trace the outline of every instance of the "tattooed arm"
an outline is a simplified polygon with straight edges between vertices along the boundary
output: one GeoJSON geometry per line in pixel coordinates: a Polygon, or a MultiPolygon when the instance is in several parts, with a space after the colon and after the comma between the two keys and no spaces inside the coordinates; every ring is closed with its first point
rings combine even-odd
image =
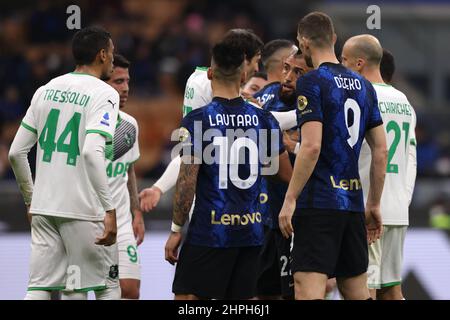
{"type": "Polygon", "coordinates": [[[191,207],[193,202],[196,189],[197,180],[200,164],[194,164],[194,158],[190,156],[182,157],[182,161],[176,186],[176,190],[173,202],[173,209],[172,228],[169,238],[166,243],[165,250],[165,259],[172,265],[178,261],[178,249],[182,241],[181,227],[184,225],[188,218],[191,207]]]}
{"type": "Polygon", "coordinates": [[[143,242],[145,233],[145,226],[142,211],[140,210],[139,203],[136,178],[134,167],[134,164],[131,164],[128,170],[128,178],[127,187],[129,192],[130,200],[130,209],[133,216],[133,220],[132,224],[133,230],[138,246],[143,242]]]}

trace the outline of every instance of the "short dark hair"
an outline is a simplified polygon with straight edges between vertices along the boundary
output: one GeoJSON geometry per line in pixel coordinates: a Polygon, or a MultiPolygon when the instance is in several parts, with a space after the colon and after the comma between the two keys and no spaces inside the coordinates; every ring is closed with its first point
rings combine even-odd
{"type": "Polygon", "coordinates": [[[248,29],[230,29],[225,35],[221,42],[226,43],[233,43],[233,46],[239,47],[241,51],[245,54],[245,58],[248,62],[256,55],[261,52],[263,45],[264,45],[262,41],[252,30],[248,29]]]}
{"type": "Polygon", "coordinates": [[[130,62],[129,60],[122,55],[120,54],[114,54],[114,59],[113,63],[114,67],[129,68],[131,63],[130,62]]]}
{"type": "Polygon", "coordinates": [[[380,65],[380,69],[381,75],[383,79],[386,83],[391,83],[392,81],[393,76],[395,72],[395,62],[394,57],[392,53],[386,49],[383,48],[383,54],[380,65]]]}
{"type": "Polygon", "coordinates": [[[305,16],[301,19],[298,25],[298,34],[305,37],[309,39],[318,47],[324,47],[332,44],[334,32],[334,28],[333,23],[330,17],[324,13],[320,12],[312,12],[305,16]]]}
{"type": "Polygon", "coordinates": [[[250,79],[253,78],[261,78],[267,81],[267,74],[264,72],[255,72],[250,78],[250,79]]]}
{"type": "Polygon", "coordinates": [[[77,65],[88,65],[93,63],[98,53],[102,49],[107,50],[109,46],[109,40],[112,38],[109,32],[102,28],[97,26],[93,26],[84,28],[79,31],[73,36],[72,43],[72,50],[73,56],[77,65]]]}
{"type": "Polygon", "coordinates": [[[235,81],[240,77],[240,73],[245,57],[244,53],[241,48],[234,43],[230,43],[229,41],[223,41],[218,43],[213,47],[212,52],[213,67],[215,72],[214,73],[217,78],[221,80],[228,81],[235,81]]]}
{"type": "Polygon", "coordinates": [[[289,40],[283,39],[275,39],[265,44],[262,50],[261,57],[261,59],[265,69],[267,70],[271,61],[270,61],[274,54],[280,50],[281,49],[288,49],[293,47],[294,46],[294,42],[289,40]]]}

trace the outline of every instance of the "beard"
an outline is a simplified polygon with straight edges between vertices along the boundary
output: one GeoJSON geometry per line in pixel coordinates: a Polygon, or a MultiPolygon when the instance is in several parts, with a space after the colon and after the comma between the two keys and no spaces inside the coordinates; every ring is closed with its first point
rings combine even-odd
{"type": "Polygon", "coordinates": [[[311,56],[307,56],[305,53],[304,58],[307,66],[311,68],[314,68],[313,61],[312,63],[312,58],[311,56]]]}
{"type": "Polygon", "coordinates": [[[296,103],[296,99],[295,90],[291,92],[293,93],[285,93],[281,92],[280,95],[280,101],[284,103],[285,105],[289,107],[295,104],[296,103]]]}

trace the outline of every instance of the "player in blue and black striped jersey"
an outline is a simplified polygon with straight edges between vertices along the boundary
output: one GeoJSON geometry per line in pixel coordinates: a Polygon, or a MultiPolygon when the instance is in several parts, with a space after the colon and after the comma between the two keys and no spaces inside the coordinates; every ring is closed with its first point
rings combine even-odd
{"type": "Polygon", "coordinates": [[[336,277],[338,286],[345,299],[370,299],[367,284],[368,250],[367,243],[380,236],[382,225],[379,206],[384,181],[386,162],[386,141],[378,106],[376,94],[371,84],[361,76],[340,65],[334,52],[336,37],[331,19],[323,13],[314,12],[304,17],[298,25],[298,42],[307,63],[315,69],[299,79],[297,85],[298,124],[301,131],[301,145],[295,161],[294,171],[279,218],[280,228],[286,238],[294,232],[293,259],[291,268],[294,275],[296,299],[323,299],[328,277],[336,277]],[[371,180],[365,220],[362,188],[358,170],[358,160],[361,146],[365,137],[372,150],[371,180]]]}
{"type": "Polygon", "coordinates": [[[256,295],[256,262],[263,240],[263,230],[259,199],[261,178],[262,174],[276,174],[284,181],[289,181],[292,170],[287,153],[284,148],[278,123],[270,113],[244,101],[238,94],[243,73],[244,52],[232,43],[221,42],[214,47],[212,64],[208,74],[212,81],[213,101],[207,105],[188,114],[182,121],[180,132],[180,140],[182,144],[182,162],[178,179],[174,201],[173,224],[180,227],[187,221],[189,210],[195,194],[196,199],[186,238],[178,258],[178,249],[182,238],[181,233],[172,231],[166,245],[166,259],[173,264],[178,261],[173,284],[173,290],[176,299],[198,298],[231,299],[250,299],[256,295]]]}

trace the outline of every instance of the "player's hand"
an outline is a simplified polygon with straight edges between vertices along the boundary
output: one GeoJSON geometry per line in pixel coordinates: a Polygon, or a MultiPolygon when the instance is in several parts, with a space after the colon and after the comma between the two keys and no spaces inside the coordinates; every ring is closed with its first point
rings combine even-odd
{"type": "Polygon", "coordinates": [[[369,245],[373,243],[382,236],[383,229],[382,220],[380,206],[378,205],[371,205],[367,204],[365,212],[365,216],[367,232],[367,238],[369,245]]]}
{"type": "Polygon", "coordinates": [[[145,225],[142,212],[139,210],[135,210],[134,212],[134,216],[132,224],[134,235],[136,239],[138,247],[144,240],[145,232],[145,225]]]}
{"type": "Polygon", "coordinates": [[[288,238],[292,235],[293,231],[292,220],[293,215],[296,205],[296,201],[285,199],[283,206],[279,215],[279,226],[281,231],[283,235],[286,239],[288,238]]]}
{"type": "Polygon", "coordinates": [[[178,260],[178,249],[181,243],[182,237],[182,233],[180,232],[171,232],[165,246],[165,260],[169,262],[170,264],[174,265],[178,260]]]}
{"type": "Polygon", "coordinates": [[[95,244],[99,245],[110,246],[116,243],[117,230],[116,211],[115,209],[106,212],[104,220],[104,233],[101,237],[97,237],[95,244]]]}
{"type": "Polygon", "coordinates": [[[30,212],[30,205],[26,205],[27,211],[27,218],[30,225],[31,227],[32,219],[32,214],[30,212]]]}
{"type": "Polygon", "coordinates": [[[295,148],[297,144],[297,141],[293,140],[287,131],[284,131],[283,134],[283,143],[285,146],[287,151],[290,153],[294,154],[295,152],[295,148]]]}
{"type": "Polygon", "coordinates": [[[143,212],[147,212],[150,211],[156,207],[159,202],[162,192],[158,187],[154,186],[150,187],[152,188],[147,188],[141,191],[139,195],[140,203],[140,207],[143,212]]]}

